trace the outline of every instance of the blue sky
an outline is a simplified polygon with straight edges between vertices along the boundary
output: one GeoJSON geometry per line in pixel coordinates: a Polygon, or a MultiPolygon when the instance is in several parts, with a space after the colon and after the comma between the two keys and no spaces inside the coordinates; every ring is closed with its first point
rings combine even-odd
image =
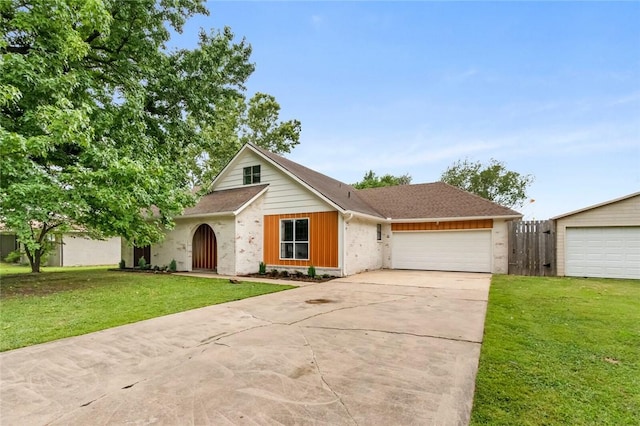
{"type": "Polygon", "coordinates": [[[248,84],[249,94],[258,91],[274,94],[282,108],[282,119],[298,118],[302,123],[301,144],[287,157],[347,183],[357,182],[370,168],[378,174],[411,174],[414,183],[437,181],[444,170],[459,158],[485,162],[492,158],[505,162],[508,168],[536,178],[528,193],[534,201],[519,209],[529,219],[544,219],[640,190],[640,2],[209,2],[210,16],[191,19],[171,46],[194,47],[198,30],[230,26],[238,38],[245,37],[253,48],[252,60],[257,67],[248,84]]]}

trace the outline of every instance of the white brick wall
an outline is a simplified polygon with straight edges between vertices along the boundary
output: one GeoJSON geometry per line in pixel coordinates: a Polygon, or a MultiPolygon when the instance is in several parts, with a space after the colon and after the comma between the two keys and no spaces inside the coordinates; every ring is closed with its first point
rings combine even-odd
{"type": "Polygon", "coordinates": [[[235,218],[236,232],[235,241],[236,255],[235,274],[245,274],[258,272],[259,264],[263,259],[263,196],[250,205],[235,218]]]}
{"type": "Polygon", "coordinates": [[[345,223],[345,256],[344,275],[351,275],[368,270],[375,270],[383,268],[383,261],[385,238],[381,241],[377,241],[376,236],[376,222],[370,221],[366,221],[360,218],[355,217],[345,223]]]}

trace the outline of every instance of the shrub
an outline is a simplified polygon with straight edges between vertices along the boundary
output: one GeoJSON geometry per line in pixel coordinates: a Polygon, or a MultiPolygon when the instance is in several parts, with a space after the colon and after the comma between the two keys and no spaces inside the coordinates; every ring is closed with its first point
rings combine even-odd
{"type": "Polygon", "coordinates": [[[277,269],[273,269],[270,271],[270,275],[273,277],[277,277],[278,275],[278,271],[277,269]]]}
{"type": "Polygon", "coordinates": [[[283,270],[280,274],[281,276],[286,278],[289,277],[289,272],[287,270],[283,270]]]}
{"type": "Polygon", "coordinates": [[[8,263],[15,263],[19,262],[22,256],[20,250],[15,250],[11,252],[5,257],[5,261],[8,263]]]}
{"type": "Polygon", "coordinates": [[[331,277],[330,275],[325,273],[325,274],[322,275],[322,278],[327,279],[331,277]]]}
{"type": "Polygon", "coordinates": [[[143,257],[141,257],[138,262],[138,267],[143,270],[147,268],[147,263],[145,258],[143,257]]]}
{"type": "Polygon", "coordinates": [[[314,266],[312,265],[310,266],[309,267],[307,273],[309,277],[314,278],[316,277],[316,270],[314,266]]]}
{"type": "Polygon", "coordinates": [[[168,270],[171,272],[176,272],[177,270],[177,264],[175,260],[176,259],[172,259],[168,267],[168,270]]]}
{"type": "Polygon", "coordinates": [[[260,262],[259,265],[259,274],[261,275],[265,275],[266,273],[266,264],[264,262],[260,262]]]}
{"type": "Polygon", "coordinates": [[[119,263],[119,269],[125,269],[126,266],[125,261],[126,260],[122,259],[121,260],[119,263]]]}
{"type": "Polygon", "coordinates": [[[294,275],[299,278],[303,277],[303,275],[304,275],[302,271],[296,271],[295,270],[294,275]]]}

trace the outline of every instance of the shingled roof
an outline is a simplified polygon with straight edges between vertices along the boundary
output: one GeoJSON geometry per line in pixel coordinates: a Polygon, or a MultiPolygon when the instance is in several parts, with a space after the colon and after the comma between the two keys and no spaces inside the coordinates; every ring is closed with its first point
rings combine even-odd
{"type": "Polygon", "coordinates": [[[217,191],[210,193],[202,197],[194,207],[184,209],[183,217],[206,214],[231,212],[235,212],[261,192],[269,184],[257,185],[217,191]]]}
{"type": "Polygon", "coordinates": [[[359,196],[359,191],[351,186],[301,165],[285,158],[256,146],[252,144],[251,147],[265,156],[284,169],[288,171],[300,180],[319,193],[344,210],[357,212],[377,217],[385,217],[377,210],[359,196]]]}
{"type": "Polygon", "coordinates": [[[516,211],[502,206],[478,196],[442,182],[421,184],[405,185],[357,190],[359,198],[376,207],[384,217],[395,219],[431,219],[481,217],[518,217],[523,216],[516,211]]]}

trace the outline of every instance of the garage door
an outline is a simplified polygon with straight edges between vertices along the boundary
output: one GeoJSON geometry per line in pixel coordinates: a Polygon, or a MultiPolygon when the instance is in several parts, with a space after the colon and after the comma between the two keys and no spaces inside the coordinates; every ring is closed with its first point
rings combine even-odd
{"type": "Polygon", "coordinates": [[[486,229],[481,231],[429,232],[394,232],[392,242],[392,268],[399,269],[432,270],[478,272],[490,272],[492,260],[491,249],[491,231],[486,229]]]}
{"type": "Polygon", "coordinates": [[[640,227],[595,227],[593,228],[567,228],[566,233],[565,266],[565,274],[569,276],[591,277],[634,278],[640,279],[640,227]]]}

